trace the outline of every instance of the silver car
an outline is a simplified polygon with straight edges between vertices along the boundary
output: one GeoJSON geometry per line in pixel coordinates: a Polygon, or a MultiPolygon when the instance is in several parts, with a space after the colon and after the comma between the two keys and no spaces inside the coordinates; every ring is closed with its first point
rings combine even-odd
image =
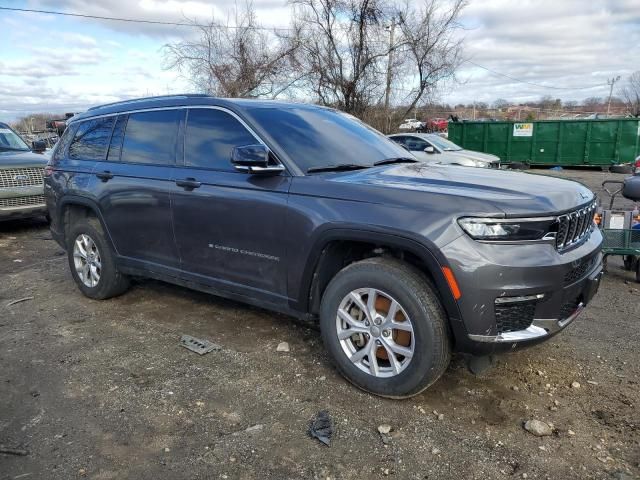
{"type": "Polygon", "coordinates": [[[500,168],[500,158],[494,155],[464,149],[440,135],[420,133],[413,133],[411,134],[398,134],[390,135],[389,138],[408,149],[417,159],[424,162],[488,168],[500,168]]]}

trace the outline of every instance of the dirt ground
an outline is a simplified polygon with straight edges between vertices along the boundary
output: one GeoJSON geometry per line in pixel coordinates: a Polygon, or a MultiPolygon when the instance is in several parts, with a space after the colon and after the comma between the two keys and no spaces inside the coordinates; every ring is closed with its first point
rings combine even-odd
{"type": "MultiPolygon", "coordinates": [[[[640,286],[617,258],[611,260],[599,294],[575,323],[546,344],[501,357],[497,366],[480,378],[469,374],[462,359],[456,357],[442,379],[424,394],[405,401],[386,400],[361,392],[343,380],[329,364],[318,331],[269,312],[154,281],[140,281],[121,298],[100,302],[84,298],[72,282],[64,255],[41,220],[0,223],[0,445],[26,450],[26,456],[0,454],[0,479],[308,479],[406,478],[411,479],[577,478],[620,479],[640,478],[640,368],[639,356],[640,286]],[[307,436],[308,421],[320,410],[328,410],[337,428],[330,448],[307,436]],[[178,345],[182,333],[220,343],[222,350],[199,356],[178,345]],[[553,423],[554,435],[538,438],[522,428],[529,418],[553,423]],[[390,424],[392,440],[385,444],[376,428],[382,424],[390,424]],[[290,344],[290,352],[275,351],[283,340],[290,344]],[[25,297],[34,298],[7,307],[8,302],[25,297]]],[[[623,177],[591,170],[567,170],[553,174],[582,181],[598,192],[602,179],[623,177]]]]}

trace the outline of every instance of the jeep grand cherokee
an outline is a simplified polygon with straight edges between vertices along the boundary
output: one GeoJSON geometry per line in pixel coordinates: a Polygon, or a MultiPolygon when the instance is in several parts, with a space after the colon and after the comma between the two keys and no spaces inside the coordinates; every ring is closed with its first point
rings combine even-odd
{"type": "Polygon", "coordinates": [[[420,164],[401,147],[349,115],[328,108],[270,101],[219,99],[207,96],[185,95],[127,101],[94,108],[72,119],[47,168],[45,187],[53,235],[67,251],[71,273],[80,290],[90,298],[105,299],[126,292],[131,275],[155,278],[319,322],[324,343],[338,370],[358,387],[380,395],[397,398],[416,394],[436,381],[445,372],[452,350],[478,356],[503,352],[544,341],[571,323],[595,294],[601,274],[601,234],[593,224],[594,195],[579,183],[524,173],[420,164]]]}

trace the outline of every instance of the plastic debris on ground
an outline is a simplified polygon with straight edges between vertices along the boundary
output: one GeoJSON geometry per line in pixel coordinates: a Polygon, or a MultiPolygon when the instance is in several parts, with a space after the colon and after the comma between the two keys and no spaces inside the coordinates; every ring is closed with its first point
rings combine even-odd
{"type": "Polygon", "coordinates": [[[208,353],[215,350],[220,350],[223,348],[221,346],[215,343],[205,340],[200,339],[187,335],[182,335],[180,342],[181,345],[186,348],[201,355],[208,353]]]}
{"type": "Polygon", "coordinates": [[[327,410],[324,410],[319,412],[312,420],[309,427],[309,435],[313,438],[317,439],[326,446],[330,446],[332,436],[334,432],[334,427],[333,422],[327,410]]]}

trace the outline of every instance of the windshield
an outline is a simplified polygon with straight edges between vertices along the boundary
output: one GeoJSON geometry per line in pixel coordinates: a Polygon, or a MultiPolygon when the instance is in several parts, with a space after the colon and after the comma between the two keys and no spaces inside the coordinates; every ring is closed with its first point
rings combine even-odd
{"type": "Polygon", "coordinates": [[[352,116],[335,110],[322,108],[310,108],[306,106],[286,108],[257,107],[248,109],[251,115],[278,144],[288,156],[304,172],[313,169],[345,164],[368,167],[384,159],[410,156],[405,149],[388,139],[379,132],[356,119],[352,116]]]}
{"type": "Polygon", "coordinates": [[[30,150],[26,143],[14,132],[9,128],[0,126],[0,149],[21,150],[30,150]]]}
{"type": "Polygon", "coordinates": [[[428,141],[433,144],[439,149],[445,151],[458,151],[463,149],[459,146],[445,138],[438,135],[429,135],[428,141]]]}

